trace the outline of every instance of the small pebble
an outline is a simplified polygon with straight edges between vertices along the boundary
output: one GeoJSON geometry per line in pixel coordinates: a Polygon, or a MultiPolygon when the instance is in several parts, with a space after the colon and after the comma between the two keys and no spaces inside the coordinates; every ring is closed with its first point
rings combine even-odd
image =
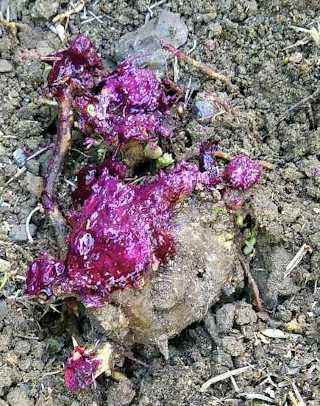
{"type": "Polygon", "coordinates": [[[0,258],[0,273],[3,274],[4,274],[10,271],[11,266],[10,262],[0,258]]]}
{"type": "Polygon", "coordinates": [[[261,333],[265,336],[269,338],[282,339],[287,338],[287,335],[282,331],[278,329],[266,329],[261,331],[261,333]]]}
{"type": "Polygon", "coordinates": [[[8,73],[12,71],[13,69],[13,65],[8,61],[4,59],[0,59],[0,73],[8,73]]]}
{"type": "Polygon", "coordinates": [[[27,157],[27,156],[22,148],[18,148],[13,152],[13,156],[15,163],[18,165],[16,166],[22,167],[24,164],[27,157]]]}
{"type": "Polygon", "coordinates": [[[22,355],[25,354],[29,353],[31,347],[29,342],[25,340],[19,340],[15,345],[15,352],[22,355]]]}

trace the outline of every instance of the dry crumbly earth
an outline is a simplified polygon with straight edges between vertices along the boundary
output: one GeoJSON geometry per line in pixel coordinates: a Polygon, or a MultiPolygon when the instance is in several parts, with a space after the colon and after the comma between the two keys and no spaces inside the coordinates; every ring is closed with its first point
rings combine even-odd
{"type": "MultiPolygon", "coordinates": [[[[1,292],[0,311],[0,406],[88,405],[177,405],[320,405],[319,320],[320,232],[320,100],[317,95],[286,114],[289,108],[318,89],[320,48],[309,35],[295,30],[291,27],[318,28],[319,15],[318,0],[230,0],[166,1],[151,10],[156,16],[161,7],[179,13],[188,26],[189,34],[184,50],[192,50],[191,56],[211,65],[218,71],[231,76],[239,92],[232,93],[221,83],[213,81],[183,63],[179,64],[179,84],[187,85],[191,77],[192,98],[202,91],[220,95],[232,108],[209,123],[196,121],[191,110],[192,99],[176,125],[176,136],[170,148],[179,159],[200,141],[208,138],[219,141],[222,149],[232,154],[243,151],[274,164],[275,170],[267,172],[261,184],[255,188],[247,207],[246,226],[239,231],[243,239],[249,238],[249,228],[256,233],[255,251],[250,263],[251,272],[259,285],[266,311],[257,312],[249,289],[242,289],[214,306],[203,321],[190,326],[169,343],[170,356],[167,363],[157,351],[137,347],[134,355],[148,366],[127,359],[121,371],[130,379],[119,383],[107,378],[99,378],[95,389],[76,395],[68,393],[63,384],[62,364],[71,348],[71,335],[93,337],[89,320],[66,312],[63,305],[44,307],[23,299],[23,280],[28,262],[43,250],[55,251],[55,239],[47,221],[40,212],[32,218],[33,245],[27,240],[24,226],[27,216],[39,201],[42,180],[50,155],[48,151],[26,164],[26,171],[7,185],[7,181],[16,174],[24,146],[35,152],[50,143],[55,129],[55,107],[41,102],[41,91],[48,69],[38,58],[62,46],[59,38],[48,29],[52,17],[68,8],[68,1],[28,0],[0,1],[1,12],[5,15],[9,5],[11,21],[18,23],[17,33],[9,25],[0,24],[0,189],[0,279],[1,292]],[[204,393],[200,392],[201,385],[211,377],[249,364],[253,367],[237,377],[216,383],[204,393]],[[288,276],[286,266],[304,243],[313,249],[288,276]],[[272,338],[262,334],[268,328],[272,338]]],[[[87,1],[87,22],[78,13],[69,19],[68,35],[86,31],[99,48],[106,63],[111,64],[115,46],[122,35],[143,25],[150,5],[148,0],[87,1]],[[91,12],[100,18],[92,20],[91,12]]],[[[81,151],[81,136],[75,129],[73,146],[59,188],[59,200],[66,209],[76,170],[89,160],[81,151]]]]}

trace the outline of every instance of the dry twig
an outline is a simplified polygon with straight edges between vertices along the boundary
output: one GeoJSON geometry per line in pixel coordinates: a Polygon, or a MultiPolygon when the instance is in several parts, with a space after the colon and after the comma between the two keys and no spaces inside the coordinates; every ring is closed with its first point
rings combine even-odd
{"type": "Polygon", "coordinates": [[[87,0],[80,0],[80,2],[76,5],[65,12],[57,15],[53,18],[52,22],[55,23],[61,23],[68,19],[74,14],[76,14],[82,11],[86,4],[87,0]]]}
{"type": "Polygon", "coordinates": [[[32,218],[35,213],[39,211],[43,211],[43,209],[41,205],[38,205],[31,211],[27,217],[25,224],[25,227],[27,236],[29,243],[33,244],[34,242],[34,241],[31,234],[30,229],[30,223],[32,218]]]}
{"type": "Polygon", "coordinates": [[[222,74],[217,72],[207,65],[194,59],[182,51],[176,48],[171,44],[162,41],[163,48],[170,52],[180,60],[192,66],[203,73],[210,77],[210,78],[215,80],[219,80],[226,84],[229,89],[236,90],[234,86],[231,82],[230,78],[222,74]]]}
{"type": "Polygon", "coordinates": [[[239,256],[239,260],[246,276],[248,280],[248,283],[251,288],[254,295],[255,300],[257,309],[259,311],[263,311],[263,307],[259,289],[250,271],[249,265],[240,257],[239,256]]]}
{"type": "MultiPolygon", "coordinates": [[[[218,151],[214,153],[215,157],[223,159],[227,161],[230,161],[234,158],[228,154],[223,152],[224,151],[218,151]]],[[[261,160],[257,160],[261,165],[263,168],[271,170],[275,169],[274,165],[269,162],[261,160]]]]}
{"type": "Polygon", "coordinates": [[[211,378],[202,385],[200,389],[200,392],[204,392],[213,384],[241,374],[248,370],[248,369],[252,368],[252,365],[247,366],[232,370],[211,378]]]}
{"type": "Polygon", "coordinates": [[[303,244],[302,246],[294,257],[286,267],[286,272],[284,276],[284,278],[288,277],[293,270],[297,267],[302,260],[304,256],[308,253],[312,253],[312,248],[308,245],[307,244],[303,244]]]}
{"type": "Polygon", "coordinates": [[[292,382],[292,387],[296,397],[298,401],[298,405],[301,406],[306,406],[306,405],[299,391],[297,386],[296,386],[295,382],[292,382]]]}
{"type": "Polygon", "coordinates": [[[312,94],[304,98],[289,108],[279,119],[276,124],[277,125],[286,118],[287,114],[288,115],[305,104],[312,100],[314,101],[320,94],[320,86],[319,88],[315,90],[312,94]]]}
{"type": "Polygon", "coordinates": [[[238,394],[238,397],[243,397],[247,400],[259,400],[273,404],[275,404],[275,400],[267,396],[257,393],[248,393],[244,392],[238,394]]]}

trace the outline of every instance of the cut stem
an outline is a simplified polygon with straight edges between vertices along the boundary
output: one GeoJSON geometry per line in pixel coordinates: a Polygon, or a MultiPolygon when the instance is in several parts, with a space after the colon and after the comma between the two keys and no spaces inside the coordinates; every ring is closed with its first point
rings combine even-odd
{"type": "Polygon", "coordinates": [[[57,138],[52,159],[49,164],[48,169],[48,173],[45,180],[44,189],[42,200],[43,206],[47,213],[54,229],[59,249],[65,252],[65,237],[67,229],[65,220],[56,202],[56,185],[66,155],[71,146],[71,130],[73,123],[72,98],[70,90],[66,89],[61,96],[57,97],[58,105],[58,119],[57,138]]]}

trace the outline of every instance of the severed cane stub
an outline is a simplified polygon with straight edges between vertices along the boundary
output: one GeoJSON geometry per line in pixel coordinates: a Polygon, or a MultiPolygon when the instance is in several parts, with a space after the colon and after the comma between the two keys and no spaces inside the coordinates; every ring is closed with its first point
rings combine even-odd
{"type": "Polygon", "coordinates": [[[80,346],[76,346],[73,350],[69,358],[66,360],[64,368],[64,375],[65,387],[72,392],[76,392],[80,390],[85,389],[89,386],[94,383],[94,378],[98,370],[102,363],[102,360],[98,359],[96,352],[86,349],[80,346]]]}

